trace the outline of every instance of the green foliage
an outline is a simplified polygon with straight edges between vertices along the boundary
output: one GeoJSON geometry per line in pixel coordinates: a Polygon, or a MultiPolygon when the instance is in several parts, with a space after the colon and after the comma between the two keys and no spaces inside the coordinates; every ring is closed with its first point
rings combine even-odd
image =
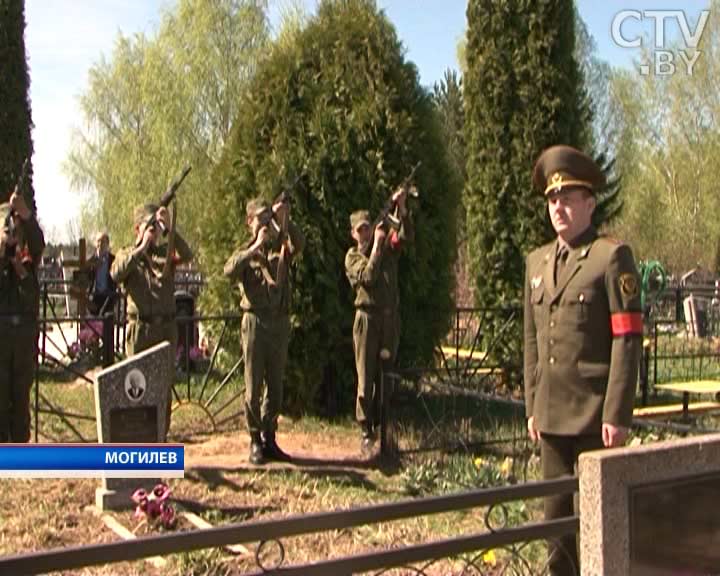
{"type": "Polygon", "coordinates": [[[709,7],[710,14],[696,54],[685,47],[688,59],[698,55],[692,73],[688,74],[684,66],[678,66],[674,74],[666,76],[642,75],[636,70],[615,70],[610,87],[615,123],[615,142],[618,172],[622,173],[625,205],[622,214],[614,226],[613,233],[631,245],[637,259],[658,259],[668,271],[679,276],[697,266],[714,271],[720,227],[720,196],[717,192],[720,169],[717,159],[720,152],[720,59],[720,2],[713,0],[709,7]]]}
{"type": "Polygon", "coordinates": [[[75,132],[73,146],[66,163],[66,169],[75,188],[88,191],[85,208],[84,234],[103,228],[109,230],[113,244],[129,243],[132,236],[132,209],[137,205],[157,200],[186,163],[194,168],[177,195],[178,226],[194,247],[205,238],[203,216],[207,201],[207,180],[228,139],[241,94],[254,72],[257,61],[267,47],[268,33],[264,3],[253,0],[181,0],[164,14],[157,33],[153,38],[141,34],[130,37],[118,35],[110,60],[103,58],[90,69],[88,89],[80,98],[87,128],[75,132]]]}
{"type": "Polygon", "coordinates": [[[411,496],[436,495],[455,492],[500,486],[517,481],[513,475],[514,461],[509,457],[499,459],[491,457],[483,458],[473,458],[466,454],[458,454],[446,458],[441,461],[431,460],[408,466],[402,473],[403,490],[411,496]]]}
{"type": "MultiPolygon", "coordinates": [[[[468,68],[464,81],[466,109],[467,181],[464,200],[467,210],[468,243],[475,286],[475,303],[484,306],[505,306],[519,302],[523,285],[524,255],[531,249],[553,237],[543,197],[532,185],[532,168],[540,152],[548,146],[562,143],[584,148],[587,143],[590,115],[586,109],[581,75],[575,57],[574,9],[572,0],[510,0],[499,2],[492,0],[470,0],[467,11],[468,25],[466,55],[468,68]]],[[[507,357],[519,358],[516,350],[502,351],[507,357]]],[[[517,368],[516,360],[510,362],[510,368],[517,368]]],[[[519,333],[513,340],[519,344],[521,338],[519,333]]]]}
{"type": "MultiPolygon", "coordinates": [[[[233,249],[248,240],[243,207],[249,198],[259,195],[271,198],[274,192],[300,175],[292,216],[304,231],[308,246],[293,270],[293,312],[286,394],[287,403],[297,411],[312,410],[323,381],[325,398],[339,390],[349,406],[354,393],[354,368],[352,346],[352,293],[344,271],[344,256],[350,245],[349,213],[363,207],[378,212],[391,192],[419,159],[423,163],[416,176],[421,199],[411,207],[417,232],[415,244],[409,246],[400,264],[402,320],[401,362],[430,362],[434,343],[446,332],[451,307],[452,267],[455,245],[455,213],[458,196],[430,96],[420,86],[415,66],[404,59],[402,47],[391,24],[371,0],[329,0],[321,3],[316,17],[287,34],[275,46],[241,102],[231,142],[211,185],[204,252],[210,270],[220,270],[233,249]]],[[[231,298],[228,283],[214,278],[204,304],[213,310],[226,309],[231,298]]]]}
{"type": "MultiPolygon", "coordinates": [[[[433,101],[440,118],[441,132],[451,165],[453,175],[457,182],[459,189],[464,188],[466,179],[466,150],[464,134],[464,106],[462,82],[456,71],[448,69],[440,83],[436,83],[433,90],[433,101]]],[[[456,219],[457,251],[455,269],[454,273],[456,282],[455,304],[459,307],[467,307],[472,306],[471,280],[468,269],[467,238],[466,227],[466,210],[461,200],[458,204],[456,219]]]]}
{"type": "Polygon", "coordinates": [[[31,161],[33,146],[31,135],[32,123],[30,104],[28,96],[29,84],[24,35],[25,27],[24,0],[0,0],[0,61],[2,65],[2,82],[0,82],[0,158],[0,202],[7,201],[15,187],[25,160],[29,160],[23,192],[31,207],[35,211],[31,161]]]}

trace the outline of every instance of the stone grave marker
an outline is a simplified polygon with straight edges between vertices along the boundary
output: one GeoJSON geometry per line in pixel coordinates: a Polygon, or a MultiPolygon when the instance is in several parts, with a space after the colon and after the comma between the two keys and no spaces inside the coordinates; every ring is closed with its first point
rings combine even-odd
{"type": "Polygon", "coordinates": [[[720,516],[717,505],[720,495],[720,433],[638,446],[596,451],[582,454],[579,461],[581,546],[581,575],[586,576],[637,576],[703,575],[720,573],[720,516]]]}
{"type": "MultiPolygon", "coordinates": [[[[98,432],[98,443],[160,443],[165,441],[171,385],[173,380],[171,351],[169,342],[163,342],[130,358],[110,366],[97,374],[95,380],[95,404],[98,432]]],[[[152,479],[103,478],[101,485],[96,491],[96,506],[101,510],[130,508],[133,504],[130,497],[134,490],[141,486],[151,489],[157,482],[152,479]]]]}

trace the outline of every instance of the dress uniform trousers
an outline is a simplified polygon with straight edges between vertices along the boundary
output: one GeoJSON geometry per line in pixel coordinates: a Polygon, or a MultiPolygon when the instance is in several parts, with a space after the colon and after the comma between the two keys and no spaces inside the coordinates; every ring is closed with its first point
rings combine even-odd
{"type": "Polygon", "coordinates": [[[241,329],[242,345],[245,367],[244,371],[245,383],[245,407],[248,429],[251,436],[261,433],[274,433],[277,428],[277,421],[282,407],[283,393],[283,377],[286,364],[290,329],[289,316],[284,312],[265,311],[261,312],[246,311],[242,318],[241,329]]]}
{"type": "MultiPolygon", "coordinates": [[[[582,452],[603,448],[602,437],[598,434],[588,434],[573,436],[567,436],[548,434],[543,434],[541,438],[541,456],[543,479],[548,480],[565,476],[572,477],[575,473],[575,464],[582,452]]],[[[549,556],[548,565],[550,569],[550,574],[560,576],[580,576],[577,545],[577,539],[575,535],[569,535],[548,543],[549,549],[549,556]]],[[[563,494],[544,498],[545,519],[550,520],[572,516],[577,513],[577,507],[572,494],[563,494]]]]}

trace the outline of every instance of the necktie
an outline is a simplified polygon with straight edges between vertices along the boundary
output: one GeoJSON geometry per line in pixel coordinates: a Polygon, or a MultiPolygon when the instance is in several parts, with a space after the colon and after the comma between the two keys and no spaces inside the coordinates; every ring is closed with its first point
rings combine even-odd
{"type": "Polygon", "coordinates": [[[568,247],[564,246],[559,249],[556,259],[555,274],[555,283],[557,284],[561,277],[568,259],[569,252],[568,247]]]}

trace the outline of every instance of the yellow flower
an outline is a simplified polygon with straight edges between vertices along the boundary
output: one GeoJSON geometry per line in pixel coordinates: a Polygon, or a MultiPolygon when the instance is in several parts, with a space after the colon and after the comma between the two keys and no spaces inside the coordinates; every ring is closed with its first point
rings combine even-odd
{"type": "Polygon", "coordinates": [[[500,470],[502,474],[507,476],[510,472],[512,468],[512,460],[510,457],[506,457],[501,465],[500,470]]]}
{"type": "Polygon", "coordinates": [[[484,563],[494,567],[496,566],[497,562],[496,556],[494,550],[490,550],[483,554],[482,559],[484,563]]]}
{"type": "Polygon", "coordinates": [[[482,458],[478,457],[474,460],[474,463],[475,467],[479,469],[483,467],[484,463],[484,461],[482,458]]]}

